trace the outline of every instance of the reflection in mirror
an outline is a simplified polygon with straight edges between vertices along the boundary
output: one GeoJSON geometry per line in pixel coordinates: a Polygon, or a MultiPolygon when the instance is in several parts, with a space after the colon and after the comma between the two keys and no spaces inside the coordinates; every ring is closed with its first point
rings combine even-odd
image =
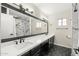
{"type": "Polygon", "coordinates": [[[30,30],[30,25],[29,20],[30,20],[28,16],[16,11],[10,9],[10,13],[8,13],[14,17],[16,26],[15,25],[16,29],[16,36],[23,36],[30,35],[30,31],[29,28],[30,30]]]}
{"type": "Polygon", "coordinates": [[[47,32],[47,23],[44,22],[36,19],[32,18],[31,23],[31,27],[32,31],[31,29],[31,34],[37,34],[40,33],[38,34],[43,33],[47,32]]]}

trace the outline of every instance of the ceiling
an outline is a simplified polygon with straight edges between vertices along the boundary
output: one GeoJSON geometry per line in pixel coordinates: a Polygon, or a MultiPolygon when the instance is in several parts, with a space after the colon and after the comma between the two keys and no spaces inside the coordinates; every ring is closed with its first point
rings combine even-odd
{"type": "Polygon", "coordinates": [[[72,3],[35,3],[35,4],[41,11],[47,15],[49,15],[59,12],[64,11],[70,9],[72,9],[72,3]]]}

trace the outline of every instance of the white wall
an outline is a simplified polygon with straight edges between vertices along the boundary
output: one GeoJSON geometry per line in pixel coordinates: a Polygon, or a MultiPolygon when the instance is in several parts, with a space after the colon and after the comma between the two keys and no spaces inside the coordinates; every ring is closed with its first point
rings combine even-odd
{"type": "MultiPolygon", "coordinates": [[[[72,9],[70,7],[70,9],[60,12],[54,14],[51,16],[50,14],[49,20],[50,18],[49,23],[49,32],[50,34],[55,33],[55,44],[58,45],[70,48],[72,47],[72,39],[65,39],[67,38],[63,35],[70,35],[72,38],[72,28],[70,23],[72,19],[72,9]],[[67,23],[69,24],[65,27],[69,29],[67,30],[59,30],[55,29],[58,28],[57,22],[59,21],[56,21],[60,18],[67,18],[68,19],[67,23]]],[[[71,5],[71,7],[72,7],[72,6],[71,5]]],[[[63,26],[63,28],[64,28],[64,27],[63,26]]]]}

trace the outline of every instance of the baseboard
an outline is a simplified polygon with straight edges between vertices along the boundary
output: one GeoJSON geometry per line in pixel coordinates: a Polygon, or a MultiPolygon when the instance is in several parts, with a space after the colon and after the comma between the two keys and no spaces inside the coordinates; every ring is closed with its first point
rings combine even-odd
{"type": "Polygon", "coordinates": [[[65,46],[60,44],[54,43],[54,45],[55,45],[67,48],[72,49],[71,47],[65,46]]]}

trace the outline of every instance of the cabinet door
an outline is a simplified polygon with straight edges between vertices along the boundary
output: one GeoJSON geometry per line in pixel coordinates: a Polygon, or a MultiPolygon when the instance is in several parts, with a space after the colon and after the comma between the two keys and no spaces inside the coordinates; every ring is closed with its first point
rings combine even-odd
{"type": "Polygon", "coordinates": [[[13,16],[6,14],[1,13],[1,37],[2,39],[14,37],[16,36],[15,25],[15,18],[14,20],[13,16]]]}

